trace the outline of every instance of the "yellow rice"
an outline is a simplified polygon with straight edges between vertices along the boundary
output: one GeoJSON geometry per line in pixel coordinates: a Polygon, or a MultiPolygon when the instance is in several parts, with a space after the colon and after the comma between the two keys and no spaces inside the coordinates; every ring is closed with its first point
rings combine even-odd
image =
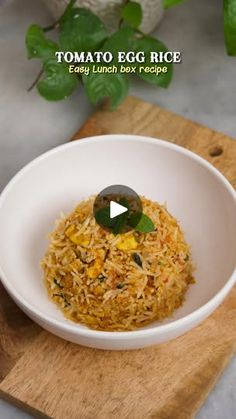
{"type": "Polygon", "coordinates": [[[81,323],[93,329],[109,331],[128,331],[141,327],[155,320],[160,320],[172,314],[174,310],[182,305],[188,285],[194,281],[190,250],[186,242],[177,220],[171,215],[164,206],[142,197],[143,212],[151,218],[155,226],[155,231],[146,234],[133,231],[115,236],[101,228],[96,222],[93,213],[94,196],[80,203],[73,212],[58,221],[55,230],[51,233],[49,248],[41,264],[44,271],[45,280],[49,295],[52,299],[69,319],[81,323]]]}

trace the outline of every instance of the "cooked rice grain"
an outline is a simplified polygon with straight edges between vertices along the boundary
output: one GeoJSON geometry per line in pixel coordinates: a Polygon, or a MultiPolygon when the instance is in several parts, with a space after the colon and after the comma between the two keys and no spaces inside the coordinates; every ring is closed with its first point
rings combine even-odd
{"type": "Polygon", "coordinates": [[[176,219],[168,213],[165,207],[142,197],[143,211],[154,221],[155,231],[145,234],[132,231],[125,234],[116,236],[105,231],[94,222],[93,211],[94,196],[77,206],[72,213],[57,222],[55,231],[50,235],[50,243],[49,248],[41,264],[44,271],[45,280],[49,295],[69,319],[82,323],[93,329],[109,331],[122,331],[133,330],[143,326],[155,320],[160,320],[172,314],[174,310],[182,305],[188,285],[194,282],[190,250],[176,219]],[[126,251],[118,248],[122,241],[122,249],[125,243],[126,251]],[[142,262],[142,267],[135,263],[135,259],[142,262]]]}

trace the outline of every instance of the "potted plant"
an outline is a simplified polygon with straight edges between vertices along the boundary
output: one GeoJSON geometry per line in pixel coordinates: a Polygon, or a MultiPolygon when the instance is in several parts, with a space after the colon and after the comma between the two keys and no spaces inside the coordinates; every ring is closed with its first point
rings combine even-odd
{"type": "MultiPolygon", "coordinates": [[[[119,24],[121,8],[122,8],[125,2],[122,0],[76,0],[75,4],[77,7],[88,8],[100,18],[104,23],[107,28],[111,31],[117,30],[119,24]]],[[[136,0],[141,5],[143,12],[143,17],[140,29],[147,33],[151,32],[155,28],[162,18],[164,9],[163,4],[163,0],[136,0]]],[[[65,9],[65,7],[69,4],[69,0],[44,0],[45,4],[51,12],[55,19],[58,19],[62,14],[65,9]]]]}
{"type": "MultiPolygon", "coordinates": [[[[110,99],[111,108],[116,108],[122,101],[127,94],[129,86],[129,79],[133,76],[119,72],[111,74],[104,74],[92,71],[88,74],[75,74],[68,71],[68,64],[64,62],[58,62],[55,57],[56,51],[69,51],[73,52],[84,51],[107,51],[114,53],[121,51],[144,51],[148,55],[152,50],[162,54],[168,51],[164,43],[147,33],[162,16],[163,7],[167,8],[175,5],[184,0],[141,0],[137,1],[127,0],[115,0],[111,2],[106,0],[95,1],[91,0],[47,0],[47,4],[52,8],[56,17],[55,23],[45,28],[35,25],[30,26],[26,35],[26,44],[29,58],[36,58],[41,60],[42,65],[39,73],[29,90],[35,86],[43,97],[48,100],[59,100],[64,99],[71,95],[77,87],[83,86],[90,101],[95,104],[106,98],[110,99]],[[47,36],[47,32],[54,29],[58,29],[58,42],[53,41],[47,36]],[[154,6],[157,13],[153,13],[154,20],[151,20],[150,12],[154,6]],[[67,4],[63,13],[59,15],[63,5],[67,4]],[[110,23],[108,29],[104,22],[110,23]],[[85,4],[90,8],[80,7],[85,4]],[[147,27],[147,32],[142,28],[147,27]],[[108,17],[111,11],[111,18],[108,17]]],[[[224,24],[226,47],[229,55],[236,55],[236,0],[224,0],[224,24]]],[[[150,72],[142,73],[137,71],[134,76],[159,87],[167,88],[171,82],[173,70],[172,63],[158,63],[160,69],[167,68],[166,72],[161,72],[158,76],[150,72]]],[[[150,68],[152,64],[148,57],[144,65],[150,68]]],[[[119,63],[114,62],[120,68],[119,63]]],[[[135,66],[139,69],[139,63],[135,66]]]]}

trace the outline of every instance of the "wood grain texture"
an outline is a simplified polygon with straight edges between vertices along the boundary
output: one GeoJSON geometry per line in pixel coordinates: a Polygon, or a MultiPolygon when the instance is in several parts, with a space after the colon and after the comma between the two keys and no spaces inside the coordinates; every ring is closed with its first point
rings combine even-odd
{"type": "Polygon", "coordinates": [[[156,106],[133,97],[128,97],[119,109],[113,113],[108,110],[99,110],[95,112],[79,131],[74,135],[73,140],[79,139],[95,135],[114,134],[122,133],[127,134],[144,135],[164,139],[182,146],[200,155],[209,161],[223,173],[236,188],[236,142],[223,134],[188,120],[180,116],[156,106]],[[211,156],[215,151],[222,152],[219,156],[211,156]]]}
{"type": "Polygon", "coordinates": [[[49,416],[60,419],[69,418],[135,418],[186,419],[192,417],[203,401],[212,387],[226,364],[236,349],[236,330],[235,326],[236,312],[236,288],[230,296],[212,316],[194,330],[179,338],[165,344],[141,350],[122,352],[103,351],[80,347],[69,343],[44,332],[31,344],[28,351],[18,362],[2,383],[1,390],[24,403],[36,411],[43,412],[49,416]]]}
{"type": "MultiPolygon", "coordinates": [[[[61,419],[94,418],[102,419],[119,418],[130,418],[187,419],[192,418],[205,399],[228,362],[236,350],[236,286],[227,299],[204,323],[185,335],[168,343],[136,351],[116,352],[95,350],[78,346],[64,341],[38,328],[29,321],[28,326],[25,319],[20,320],[20,329],[18,334],[16,316],[22,317],[20,310],[15,314],[14,304],[3,296],[0,301],[4,314],[0,319],[4,332],[0,342],[0,369],[7,365],[0,388],[3,397],[29,409],[34,414],[61,419]],[[8,311],[14,325],[9,327],[6,317],[8,311]],[[15,351],[13,342],[18,342],[15,351]],[[5,308],[9,303],[9,310],[5,308]]],[[[73,139],[78,139],[93,135],[115,133],[130,133],[162,138],[182,145],[198,153],[219,168],[232,183],[236,187],[236,142],[223,135],[194,123],[151,104],[143,102],[135,98],[128,98],[118,110],[112,113],[103,109],[94,113],[73,139]]]]}
{"type": "Polygon", "coordinates": [[[27,317],[16,305],[6,292],[2,285],[0,283],[0,382],[13,367],[24,352],[27,346],[37,335],[40,328],[27,317]]]}

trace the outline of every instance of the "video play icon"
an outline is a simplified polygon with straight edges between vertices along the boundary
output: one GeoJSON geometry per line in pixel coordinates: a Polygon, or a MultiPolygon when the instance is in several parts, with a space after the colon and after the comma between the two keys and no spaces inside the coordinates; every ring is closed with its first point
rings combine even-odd
{"type": "Polygon", "coordinates": [[[128,211],[128,208],[114,201],[110,201],[110,218],[112,219],[128,211]]]}
{"type": "Polygon", "coordinates": [[[100,226],[106,230],[115,234],[120,234],[125,233],[133,229],[139,222],[142,215],[142,203],[137,193],[132,189],[123,185],[112,185],[100,191],[95,200],[93,210],[95,219],[100,226]]]}

